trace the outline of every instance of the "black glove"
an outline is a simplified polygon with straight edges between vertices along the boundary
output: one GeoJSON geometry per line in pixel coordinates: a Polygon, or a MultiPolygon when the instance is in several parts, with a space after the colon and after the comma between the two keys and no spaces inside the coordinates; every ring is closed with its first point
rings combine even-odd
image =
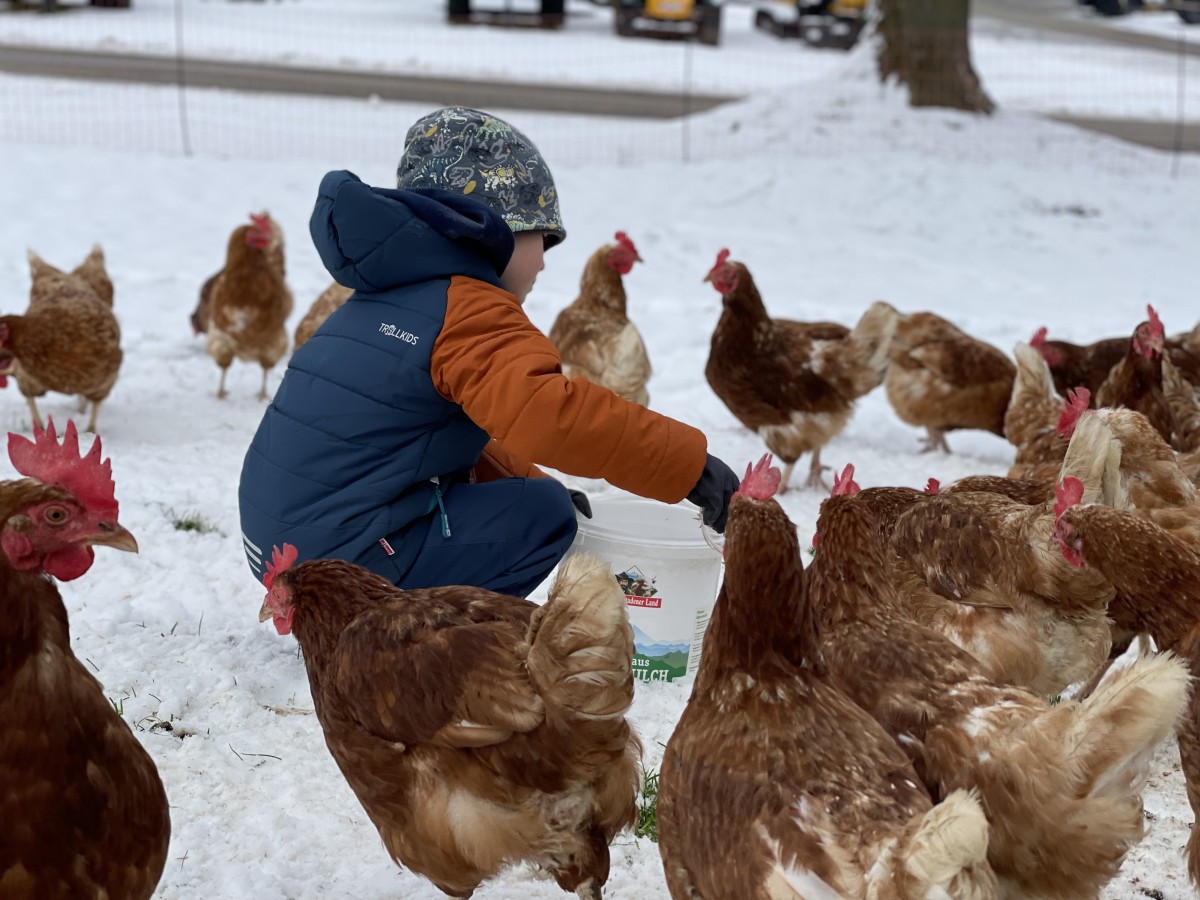
{"type": "Polygon", "coordinates": [[[573,504],[580,514],[589,519],[593,516],[590,502],[586,494],[580,491],[572,489],[568,489],[571,500],[573,504]]]}
{"type": "Polygon", "coordinates": [[[696,485],[686,499],[703,509],[703,522],[719,533],[724,533],[730,500],[740,483],[734,472],[720,459],[708,453],[703,471],[696,485]]]}

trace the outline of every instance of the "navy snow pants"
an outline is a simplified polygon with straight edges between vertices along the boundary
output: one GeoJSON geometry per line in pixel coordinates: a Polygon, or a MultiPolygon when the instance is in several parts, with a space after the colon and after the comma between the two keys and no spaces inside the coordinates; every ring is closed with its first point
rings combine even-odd
{"type": "Polygon", "coordinates": [[[512,478],[478,484],[456,483],[448,487],[442,497],[442,510],[435,508],[395,538],[406,545],[415,540],[421,543],[415,559],[405,572],[383,573],[401,588],[410,589],[462,584],[481,587],[500,593],[526,598],[547,576],[569,549],[577,530],[576,512],[566,488],[554,478],[512,478]]]}

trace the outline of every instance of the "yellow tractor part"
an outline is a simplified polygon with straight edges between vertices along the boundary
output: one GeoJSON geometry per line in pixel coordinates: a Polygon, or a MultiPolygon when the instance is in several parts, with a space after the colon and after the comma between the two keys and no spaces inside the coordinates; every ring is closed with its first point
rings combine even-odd
{"type": "Polygon", "coordinates": [[[862,15],[868,0],[835,0],[828,8],[829,13],[836,16],[847,17],[858,17],[862,15]]]}
{"type": "Polygon", "coordinates": [[[645,14],[649,17],[662,20],[679,21],[691,19],[696,0],[646,0],[645,7],[645,14]]]}

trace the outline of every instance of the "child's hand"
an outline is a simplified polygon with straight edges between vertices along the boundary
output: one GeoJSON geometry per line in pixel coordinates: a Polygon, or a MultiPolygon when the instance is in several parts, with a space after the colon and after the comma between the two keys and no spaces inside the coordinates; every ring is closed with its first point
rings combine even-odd
{"type": "Polygon", "coordinates": [[[739,480],[734,472],[720,459],[708,453],[705,467],[696,486],[686,499],[700,507],[703,511],[702,518],[704,523],[719,533],[724,533],[729,505],[732,495],[739,488],[739,480]]]}

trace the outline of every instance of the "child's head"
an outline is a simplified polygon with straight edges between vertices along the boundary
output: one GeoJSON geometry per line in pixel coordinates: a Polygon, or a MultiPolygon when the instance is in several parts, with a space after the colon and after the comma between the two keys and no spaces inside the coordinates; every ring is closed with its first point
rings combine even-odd
{"type": "Polygon", "coordinates": [[[397,183],[399,188],[436,188],[469,194],[487,205],[502,216],[514,233],[537,232],[542,234],[546,250],[565,239],[553,177],[536,147],[525,135],[501,119],[484,112],[464,107],[446,107],[421,117],[407,132],[403,154],[397,170],[397,183]]]}

